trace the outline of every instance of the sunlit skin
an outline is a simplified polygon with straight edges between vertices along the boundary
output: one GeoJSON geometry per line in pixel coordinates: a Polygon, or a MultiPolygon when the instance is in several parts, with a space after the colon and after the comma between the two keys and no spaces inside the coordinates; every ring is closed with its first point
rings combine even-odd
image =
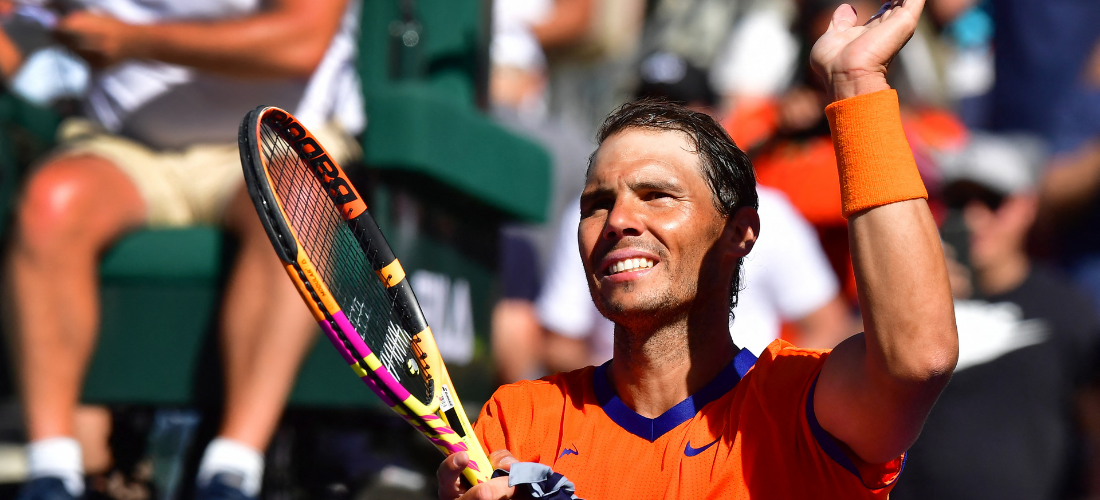
{"type": "Polygon", "coordinates": [[[580,249],[594,302],[602,313],[616,323],[615,356],[611,372],[616,389],[627,404],[635,403],[634,394],[655,389],[662,397],[636,402],[635,411],[654,418],[703,386],[737,353],[728,333],[729,290],[739,259],[750,251],[759,231],[759,220],[754,208],[742,208],[729,218],[719,213],[713,194],[701,171],[700,159],[687,136],[681,132],[628,128],[605,139],[597,153],[581,198],[580,249]],[[643,258],[652,261],[654,267],[612,274],[610,266],[629,258],[643,258]]]}

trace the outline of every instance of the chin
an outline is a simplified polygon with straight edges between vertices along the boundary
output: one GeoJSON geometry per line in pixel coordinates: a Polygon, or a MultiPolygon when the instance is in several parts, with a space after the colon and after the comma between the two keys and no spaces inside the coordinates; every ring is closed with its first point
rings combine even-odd
{"type": "Polygon", "coordinates": [[[625,297],[599,298],[594,301],[598,310],[606,317],[617,324],[630,325],[639,321],[648,323],[674,309],[675,305],[669,296],[665,295],[651,296],[639,296],[635,293],[625,297]]]}

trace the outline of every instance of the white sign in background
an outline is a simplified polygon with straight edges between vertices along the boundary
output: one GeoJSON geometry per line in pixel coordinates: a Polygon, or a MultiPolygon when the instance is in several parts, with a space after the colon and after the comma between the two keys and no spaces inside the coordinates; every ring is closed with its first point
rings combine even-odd
{"type": "Polygon", "coordinates": [[[453,279],[447,275],[418,269],[412,275],[410,281],[427,322],[433,333],[438,347],[445,362],[456,365],[464,365],[469,363],[473,357],[474,343],[473,316],[469,281],[462,278],[453,279]]]}

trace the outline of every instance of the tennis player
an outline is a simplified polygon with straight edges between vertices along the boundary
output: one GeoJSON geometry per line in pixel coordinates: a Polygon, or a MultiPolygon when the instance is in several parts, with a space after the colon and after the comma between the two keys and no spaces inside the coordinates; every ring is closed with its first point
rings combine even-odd
{"type": "Polygon", "coordinates": [[[867,25],[855,26],[856,12],[848,5],[839,6],[811,54],[815,68],[825,77],[834,102],[827,107],[835,145],[866,332],[844,341],[831,351],[799,349],[777,339],[758,358],[734,345],[727,331],[729,304],[737,289],[740,260],[750,251],[760,230],[751,163],[712,119],[678,106],[646,101],[624,105],[603,123],[582,197],[579,242],[591,294],[600,312],[615,322],[614,358],[604,365],[501,387],[483,408],[475,429],[496,467],[510,473],[464,491],[457,475],[468,459],[460,452],[439,466],[440,499],[562,498],[611,499],[682,498],[885,499],[903,467],[905,450],[916,440],[924,420],[956,364],[958,345],[947,275],[936,227],[926,204],[926,193],[901,128],[897,97],[885,81],[887,65],[914,32],[924,1],[890,1],[867,25]]]}

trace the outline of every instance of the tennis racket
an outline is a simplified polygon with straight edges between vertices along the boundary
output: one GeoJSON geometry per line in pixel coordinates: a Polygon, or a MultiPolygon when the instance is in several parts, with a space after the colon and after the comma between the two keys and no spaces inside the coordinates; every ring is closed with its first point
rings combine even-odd
{"type": "Polygon", "coordinates": [[[386,404],[418,430],[446,455],[466,450],[471,460],[463,474],[472,485],[486,481],[493,470],[470,426],[416,298],[402,268],[361,198],[344,172],[317,141],[290,113],[275,107],[261,106],[246,115],[239,129],[239,148],[248,191],[274,248],[304,300],[332,344],[363,382],[386,404]]]}

